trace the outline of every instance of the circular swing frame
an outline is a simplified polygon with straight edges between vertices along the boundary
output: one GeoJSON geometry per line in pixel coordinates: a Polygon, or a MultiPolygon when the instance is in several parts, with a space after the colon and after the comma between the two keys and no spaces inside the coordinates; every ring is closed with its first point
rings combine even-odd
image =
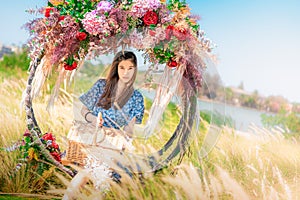
{"type": "MultiPolygon", "coordinates": [[[[184,93],[182,94],[183,110],[180,121],[171,137],[160,150],[154,153],[155,154],[165,158],[161,161],[157,162],[154,156],[147,156],[146,161],[151,167],[151,171],[155,172],[161,169],[177,156],[179,155],[179,162],[180,162],[188,147],[191,134],[191,127],[193,127],[195,117],[197,117],[197,99],[198,91],[201,87],[202,75],[203,71],[206,67],[206,64],[212,60],[210,42],[204,36],[204,32],[200,30],[197,24],[191,25],[194,20],[190,14],[188,6],[183,1],[177,0],[171,0],[169,6],[164,3],[159,3],[171,9],[170,12],[176,14],[170,21],[166,22],[160,21],[161,24],[157,24],[158,30],[164,31],[166,35],[163,44],[169,44],[175,41],[173,44],[177,44],[177,49],[174,46],[171,52],[170,48],[166,50],[159,39],[148,47],[147,58],[155,64],[153,65],[165,64],[169,67],[177,67],[177,70],[182,70],[181,76],[185,78],[184,89],[184,93]],[[171,152],[166,151],[178,140],[171,152]],[[181,28],[180,24],[185,24],[181,28]],[[190,48],[193,43],[194,48],[190,48]]],[[[67,173],[71,176],[75,176],[72,171],[54,159],[39,139],[42,134],[35,117],[32,101],[33,80],[36,75],[36,70],[45,56],[44,49],[34,48],[33,52],[39,50],[39,54],[32,53],[31,58],[32,58],[25,96],[25,106],[27,125],[30,132],[36,143],[40,146],[41,152],[45,157],[49,161],[63,171],[67,173]]],[[[145,19],[146,14],[140,19],[140,23],[143,19],[144,24],[138,24],[137,27],[132,27],[132,31],[133,35],[138,35],[138,28],[142,28],[148,37],[153,36],[153,31],[156,30],[156,26],[148,25],[145,19]]],[[[70,55],[66,58],[64,55],[57,65],[61,66],[61,70],[75,70],[74,65],[74,55],[70,55]]],[[[55,9],[58,9],[60,5],[56,7],[52,5],[53,18],[57,17],[59,24],[60,16],[55,9]]],[[[143,50],[146,48],[137,42],[133,47],[139,50],[143,50]]],[[[81,56],[82,49],[77,49],[78,58],[84,59],[85,55],[81,56]]],[[[117,47],[122,46],[128,46],[128,44],[118,44],[124,42],[124,36],[118,43],[117,47]]],[[[118,6],[122,5],[122,1],[112,1],[115,2],[114,6],[118,6]]],[[[44,11],[51,17],[49,9],[44,11]]],[[[95,37],[91,33],[90,38],[95,37]]],[[[117,49],[110,49],[113,52],[117,49]]],[[[129,33],[127,38],[131,38],[129,33]]],[[[51,53],[47,52],[49,57],[51,53]]]]}

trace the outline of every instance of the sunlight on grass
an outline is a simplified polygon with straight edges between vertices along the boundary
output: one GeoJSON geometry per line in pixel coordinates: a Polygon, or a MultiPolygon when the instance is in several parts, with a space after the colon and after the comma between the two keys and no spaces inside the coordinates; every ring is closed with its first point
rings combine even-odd
{"type": "MultiPolygon", "coordinates": [[[[104,193],[93,189],[92,184],[88,184],[81,195],[81,199],[90,199],[94,197],[108,199],[295,199],[299,198],[300,190],[299,184],[300,148],[299,141],[292,138],[285,138],[280,131],[276,129],[270,130],[254,128],[248,131],[249,138],[242,136],[234,130],[224,127],[216,147],[206,158],[199,160],[197,156],[197,142],[201,143],[208,125],[203,122],[197,139],[191,145],[189,151],[180,165],[173,164],[152,176],[148,174],[142,179],[138,176],[130,179],[126,174],[122,174],[122,183],[118,184],[112,181],[110,190],[104,193]]],[[[67,186],[71,179],[52,167],[44,177],[32,176],[34,169],[28,169],[23,165],[19,171],[14,172],[18,159],[18,151],[11,153],[0,151],[0,189],[1,193],[13,193],[23,197],[39,198],[39,195],[61,198],[67,186]],[[32,194],[32,196],[24,196],[24,194],[32,194]]],[[[27,83],[24,79],[5,79],[1,82],[0,93],[0,116],[2,120],[0,127],[1,132],[0,143],[1,147],[6,147],[21,139],[26,127],[24,109],[20,105],[22,93],[27,83]]],[[[50,114],[45,110],[48,96],[35,100],[34,107],[36,117],[43,132],[53,132],[62,149],[66,149],[66,143],[63,139],[67,134],[72,122],[72,103],[67,93],[62,92],[55,105],[56,110],[50,114]]],[[[171,118],[178,111],[176,107],[171,106],[165,116],[167,127],[172,133],[172,128],[178,123],[179,117],[171,118]]],[[[151,141],[158,146],[164,144],[158,138],[151,141]]],[[[0,196],[4,200],[7,196],[0,196]]]]}

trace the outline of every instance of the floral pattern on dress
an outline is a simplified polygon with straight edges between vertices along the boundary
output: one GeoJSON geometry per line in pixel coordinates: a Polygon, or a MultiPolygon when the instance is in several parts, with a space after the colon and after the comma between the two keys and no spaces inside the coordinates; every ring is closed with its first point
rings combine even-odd
{"type": "Polygon", "coordinates": [[[104,91],[104,86],[105,88],[106,83],[105,79],[99,79],[92,87],[91,89],[79,97],[80,101],[91,111],[93,115],[98,116],[98,113],[101,112],[104,121],[103,126],[118,129],[126,125],[136,116],[136,124],[140,124],[142,121],[144,113],[144,100],[142,95],[139,91],[135,90],[132,95],[126,103],[121,109],[116,109],[113,107],[107,110],[101,107],[97,106],[98,100],[104,91]]]}

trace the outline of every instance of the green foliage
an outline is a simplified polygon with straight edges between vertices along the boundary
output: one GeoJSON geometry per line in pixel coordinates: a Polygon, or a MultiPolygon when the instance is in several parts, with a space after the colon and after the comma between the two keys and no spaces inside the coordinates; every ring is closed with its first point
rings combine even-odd
{"type": "Polygon", "coordinates": [[[170,49],[172,49],[172,42],[170,42],[169,47],[170,48],[165,48],[165,45],[161,42],[160,44],[155,46],[153,49],[154,53],[155,53],[156,57],[159,61],[159,63],[164,64],[162,63],[166,63],[173,58],[175,56],[174,52],[170,49]]]}
{"type": "Polygon", "coordinates": [[[24,71],[28,70],[28,69],[30,62],[30,58],[28,57],[28,53],[26,49],[22,49],[22,51],[17,53],[14,53],[10,55],[6,55],[4,56],[2,61],[0,61],[0,70],[5,72],[6,71],[18,68],[24,71]]]}
{"type": "Polygon", "coordinates": [[[186,1],[184,0],[169,0],[168,3],[168,9],[171,10],[180,9],[184,7],[186,7],[186,1]]]}
{"type": "Polygon", "coordinates": [[[281,110],[278,114],[274,115],[270,115],[264,114],[261,115],[263,125],[267,127],[271,127],[278,126],[282,128],[287,128],[293,133],[300,133],[300,116],[298,115],[294,112],[287,113],[285,110],[281,110]]]}
{"type": "MultiPolygon", "coordinates": [[[[68,0],[67,3],[61,4],[57,6],[56,6],[60,12],[61,15],[70,15],[77,19],[78,22],[78,19],[83,19],[85,14],[90,11],[93,10],[96,2],[88,0],[81,1],[79,0],[68,0]]],[[[49,2],[48,1],[48,5],[52,7],[54,6],[49,2]]]]}
{"type": "Polygon", "coordinates": [[[208,111],[201,111],[200,114],[201,119],[209,123],[209,124],[213,124],[218,126],[220,127],[224,125],[231,127],[233,127],[233,119],[231,117],[222,115],[221,113],[208,111]]]}

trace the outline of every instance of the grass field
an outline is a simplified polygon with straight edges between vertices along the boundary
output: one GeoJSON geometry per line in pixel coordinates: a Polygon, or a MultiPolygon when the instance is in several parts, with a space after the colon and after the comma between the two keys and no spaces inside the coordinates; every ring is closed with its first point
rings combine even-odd
{"type": "MultiPolygon", "coordinates": [[[[111,189],[105,193],[99,192],[89,185],[78,198],[85,199],[92,199],[96,197],[100,199],[289,199],[293,200],[300,199],[300,146],[299,141],[292,137],[287,139],[279,129],[269,130],[254,128],[244,135],[226,127],[222,127],[222,133],[215,147],[207,157],[199,159],[197,154],[198,150],[194,143],[190,146],[189,153],[184,158],[180,165],[173,164],[155,175],[146,177],[142,182],[136,177],[132,179],[123,174],[122,184],[111,183],[111,189]]],[[[54,168],[50,168],[43,176],[38,176],[34,170],[23,165],[19,171],[14,171],[18,161],[18,151],[9,153],[4,151],[0,151],[0,199],[24,199],[28,198],[35,199],[60,199],[71,178],[54,168]]],[[[2,78],[0,85],[0,116],[1,120],[0,129],[1,133],[0,142],[1,147],[9,146],[21,139],[26,127],[24,108],[20,106],[23,91],[26,85],[26,79],[12,76],[9,78],[2,78]]],[[[34,106],[36,117],[43,132],[51,131],[56,135],[58,142],[62,149],[66,149],[66,143],[64,139],[67,134],[72,122],[72,103],[68,95],[62,93],[55,105],[55,110],[50,114],[45,110],[49,96],[46,91],[43,96],[34,101],[34,106]]]]}

